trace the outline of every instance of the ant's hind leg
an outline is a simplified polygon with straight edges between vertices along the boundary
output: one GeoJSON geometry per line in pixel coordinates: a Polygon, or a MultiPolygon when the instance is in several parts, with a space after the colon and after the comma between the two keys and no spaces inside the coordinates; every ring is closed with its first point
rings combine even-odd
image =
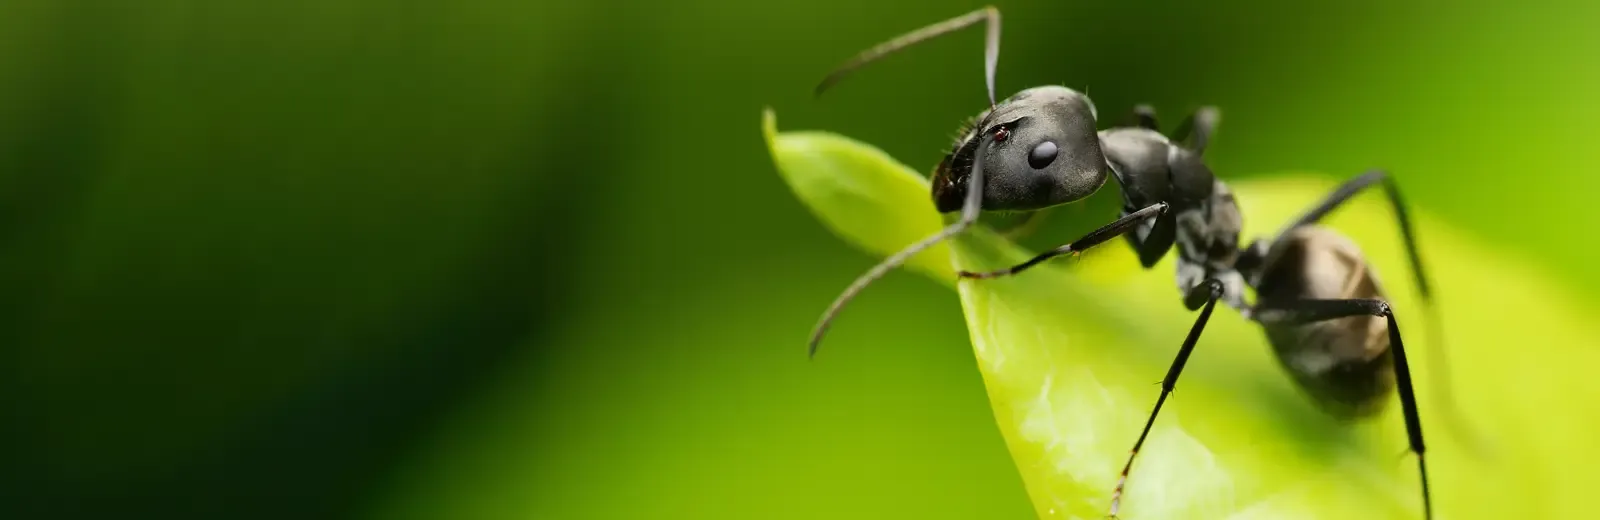
{"type": "Polygon", "coordinates": [[[1339,186],[1335,190],[1280,231],[1267,251],[1269,255],[1264,264],[1271,265],[1274,256],[1283,250],[1282,245],[1289,239],[1291,232],[1302,226],[1314,224],[1364,190],[1372,186],[1381,185],[1394,213],[1397,225],[1400,229],[1416,283],[1425,304],[1431,299],[1430,285],[1419,255],[1415,237],[1406,206],[1402,199],[1397,184],[1385,170],[1372,170],[1339,186]]]}
{"type": "Polygon", "coordinates": [[[1422,490],[1425,518],[1432,518],[1431,500],[1424,454],[1425,449],[1422,430],[1411,375],[1401,334],[1391,307],[1384,301],[1373,299],[1333,299],[1329,300],[1301,300],[1288,305],[1258,308],[1253,317],[1264,325],[1300,325],[1355,316],[1373,316],[1386,318],[1390,346],[1394,360],[1393,366],[1411,451],[1417,455],[1422,490]]]}
{"type": "Polygon", "coordinates": [[[1283,247],[1297,228],[1316,223],[1368,188],[1381,187],[1389,204],[1401,236],[1429,329],[1429,349],[1432,362],[1436,368],[1432,382],[1447,427],[1463,437],[1478,450],[1485,448],[1485,439],[1466,421],[1452,397],[1454,385],[1451,381],[1448,357],[1437,307],[1433,300],[1432,285],[1420,256],[1416,237],[1407,206],[1392,175],[1382,169],[1374,169],[1343,183],[1280,231],[1268,246],[1258,251],[1261,271],[1270,270],[1272,265],[1287,248],[1283,247]]]}

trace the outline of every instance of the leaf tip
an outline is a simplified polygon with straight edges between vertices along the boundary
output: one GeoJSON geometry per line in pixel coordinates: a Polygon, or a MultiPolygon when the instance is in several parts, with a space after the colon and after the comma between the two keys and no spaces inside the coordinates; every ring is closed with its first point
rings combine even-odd
{"type": "Polygon", "coordinates": [[[769,147],[775,142],[777,133],[775,111],[769,106],[763,107],[761,126],[763,135],[769,147]]]}

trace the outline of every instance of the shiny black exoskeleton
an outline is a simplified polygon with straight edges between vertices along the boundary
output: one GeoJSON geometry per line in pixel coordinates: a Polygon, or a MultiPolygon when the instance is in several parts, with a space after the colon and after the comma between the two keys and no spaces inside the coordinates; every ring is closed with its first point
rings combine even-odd
{"type": "Polygon", "coordinates": [[[1122,217],[1076,240],[1011,267],[991,272],[961,272],[962,278],[979,279],[1016,275],[1051,258],[1078,253],[1123,235],[1147,269],[1153,267],[1171,251],[1175,251],[1176,281],[1186,308],[1200,311],[1162,383],[1162,390],[1111,494],[1110,512],[1115,516],[1135,458],[1219,301],[1260,324],[1280,363],[1315,402],[1329,413],[1352,418],[1372,415],[1397,388],[1412,450],[1418,458],[1426,518],[1432,516],[1421,426],[1400,331],[1374,272],[1351,241],[1317,222],[1366,187],[1381,186],[1393,206],[1423,298],[1428,299],[1429,288],[1396,184],[1384,171],[1373,171],[1347,182],[1270,239],[1239,247],[1242,219],[1237,200],[1201,159],[1219,121],[1219,111],[1207,106],[1186,117],[1170,138],[1161,132],[1152,108],[1136,107],[1130,124],[1098,131],[1098,112],[1088,96],[1060,85],[1029,88],[996,104],[993,81],[998,57],[1000,18],[997,8],[988,7],[908,33],[862,53],[833,72],[818,86],[818,94],[863,65],[919,42],[977,24],[987,22],[986,73],[990,107],[978,115],[938,165],[931,179],[931,196],[940,213],[961,212],[959,219],[941,231],[889,257],[859,278],[826,310],[809,343],[812,355],[834,316],[862,288],[920,251],[971,226],[982,211],[1031,212],[1081,200],[1097,192],[1109,176],[1117,181],[1123,192],[1122,217]],[[1246,287],[1255,289],[1257,301],[1246,302],[1246,287]]]}

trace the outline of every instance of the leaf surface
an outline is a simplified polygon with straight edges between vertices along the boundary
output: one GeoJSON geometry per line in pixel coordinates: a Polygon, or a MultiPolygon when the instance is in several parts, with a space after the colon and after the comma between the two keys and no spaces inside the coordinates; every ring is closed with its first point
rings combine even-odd
{"type": "MultiPolygon", "coordinates": [[[[1588,511],[1582,499],[1600,464],[1591,434],[1600,423],[1600,384],[1587,374],[1600,362],[1594,312],[1527,263],[1413,209],[1419,241],[1437,291],[1438,329],[1427,326],[1392,215],[1380,193],[1360,195],[1323,222],[1359,243],[1380,276],[1403,330],[1419,396],[1437,518],[1577,518],[1588,511]],[[1452,386],[1448,397],[1439,386],[1446,361],[1452,386]],[[1446,330],[1443,342],[1434,343],[1433,330],[1446,330]]],[[[1185,310],[1173,282],[1171,257],[1146,272],[1121,240],[1078,259],[1059,259],[1012,278],[954,281],[956,269],[991,270],[1017,263],[1033,254],[980,225],[949,243],[918,255],[910,268],[954,289],[962,304],[975,356],[996,420],[1040,518],[1103,518],[1125,457],[1159,394],[1159,382],[1197,314],[1185,310]]],[[[1219,305],[1141,453],[1129,482],[1120,518],[1422,518],[1416,460],[1408,455],[1398,402],[1365,423],[1342,423],[1320,412],[1283,372],[1257,326],[1219,305]]],[[[856,248],[880,258],[938,231],[943,221],[933,208],[925,178],[876,148],[827,131],[779,132],[769,109],[762,127],[778,170],[794,192],[828,228],[856,248]]],[[[1246,215],[1243,241],[1266,236],[1331,191],[1338,178],[1291,172],[1265,180],[1231,183],[1246,215]]]]}

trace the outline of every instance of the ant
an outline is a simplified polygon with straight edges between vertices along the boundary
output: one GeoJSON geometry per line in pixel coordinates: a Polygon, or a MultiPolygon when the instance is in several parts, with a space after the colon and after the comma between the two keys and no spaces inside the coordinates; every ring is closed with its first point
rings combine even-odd
{"type": "Polygon", "coordinates": [[[1326,412],[1341,418],[1367,418],[1379,411],[1397,386],[1411,450],[1418,458],[1425,518],[1432,518],[1422,430],[1401,332],[1372,269],[1353,241],[1317,222],[1366,188],[1381,187],[1394,210],[1423,302],[1430,306],[1431,295],[1407,214],[1393,177],[1377,169],[1346,182],[1267,241],[1257,240],[1240,249],[1241,211],[1230,190],[1201,159],[1220,118],[1216,107],[1202,107],[1183,120],[1170,137],[1160,132],[1154,110],[1142,105],[1133,109],[1132,124],[1098,131],[1096,107],[1086,95],[1060,85],[1028,88],[996,104],[994,83],[1001,25],[999,9],[989,6],[903,35],[862,52],[829,74],[816,88],[816,96],[859,67],[918,43],[986,21],[985,76],[990,106],[974,119],[931,175],[931,195],[940,214],[960,211],[960,217],[941,231],[888,257],[851,284],[830,306],[814,329],[808,349],[812,357],[831,320],[861,289],[917,253],[970,227],[983,211],[1036,212],[1085,199],[1099,190],[1110,175],[1122,187],[1123,203],[1120,218],[1074,241],[1002,270],[958,273],[963,280],[1014,276],[1053,257],[1075,255],[1123,235],[1148,270],[1175,247],[1177,282],[1186,308],[1199,314],[1161,383],[1161,393],[1129,455],[1111,497],[1110,515],[1115,518],[1134,460],[1219,300],[1261,326],[1277,358],[1299,386],[1326,412]],[[1258,295],[1253,305],[1244,300],[1246,286],[1258,295]]]}

